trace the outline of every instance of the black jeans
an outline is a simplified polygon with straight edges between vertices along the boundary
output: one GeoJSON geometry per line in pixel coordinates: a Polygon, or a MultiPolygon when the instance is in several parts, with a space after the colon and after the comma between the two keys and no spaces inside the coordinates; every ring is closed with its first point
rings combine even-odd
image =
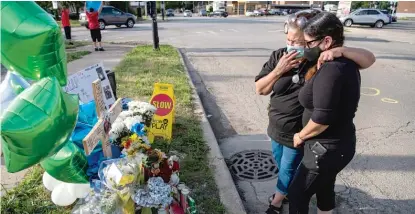
{"type": "Polygon", "coordinates": [[[71,40],[71,27],[69,26],[65,26],[64,28],[65,36],[67,40],[71,40]]]}
{"type": "Polygon", "coordinates": [[[327,150],[325,154],[321,156],[314,154],[311,150],[311,148],[316,141],[307,142],[304,146],[304,157],[289,188],[289,194],[290,198],[289,209],[289,214],[308,214],[309,208],[309,203],[312,196],[316,193],[317,199],[317,207],[322,211],[328,211],[335,208],[335,196],[334,187],[337,174],[351,161],[355,153],[355,144],[356,140],[355,138],[348,142],[342,142],[343,147],[336,144],[324,144],[323,142],[319,141],[327,150]]]}

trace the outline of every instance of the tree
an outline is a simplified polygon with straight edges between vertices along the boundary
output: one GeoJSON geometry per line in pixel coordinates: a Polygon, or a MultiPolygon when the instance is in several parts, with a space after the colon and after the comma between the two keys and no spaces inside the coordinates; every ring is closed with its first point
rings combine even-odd
{"type": "Polygon", "coordinates": [[[351,8],[351,10],[355,10],[361,8],[370,8],[370,3],[372,2],[366,1],[352,1],[351,8]]]}
{"type": "Polygon", "coordinates": [[[181,8],[183,3],[179,1],[165,1],[165,5],[166,9],[174,9],[181,8]]]}
{"type": "Polygon", "coordinates": [[[50,11],[52,8],[52,2],[50,1],[36,1],[37,4],[45,10],[45,11],[50,12],[50,11]]]}

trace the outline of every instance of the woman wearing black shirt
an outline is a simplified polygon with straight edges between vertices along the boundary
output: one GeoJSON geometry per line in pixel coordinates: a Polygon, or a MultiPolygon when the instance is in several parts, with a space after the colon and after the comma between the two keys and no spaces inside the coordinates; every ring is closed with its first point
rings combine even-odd
{"type": "MultiPolygon", "coordinates": [[[[352,159],[355,153],[356,140],[355,127],[353,121],[360,97],[360,76],[358,64],[344,57],[340,57],[325,63],[321,67],[299,92],[299,101],[305,109],[302,117],[304,128],[299,132],[295,134],[293,139],[295,147],[304,146],[304,157],[298,169],[290,187],[290,213],[300,214],[307,214],[310,200],[315,193],[317,197],[317,205],[319,213],[331,213],[335,206],[335,197],[334,188],[336,176],[352,159]]],[[[308,60],[312,61],[318,58],[321,52],[336,47],[342,46],[344,41],[343,25],[336,16],[330,13],[323,12],[310,19],[303,30],[306,44],[305,56],[308,60]]]]}
{"type": "MultiPolygon", "coordinates": [[[[267,213],[273,214],[281,212],[282,202],[288,192],[288,188],[294,176],[296,170],[301,161],[303,154],[302,148],[295,148],[293,144],[293,136],[302,129],[302,125],[301,120],[304,109],[300,104],[298,100],[298,94],[305,82],[312,73],[316,71],[316,66],[317,60],[307,61],[303,56],[305,43],[304,40],[304,35],[300,27],[306,23],[308,18],[315,16],[318,12],[304,13],[289,19],[289,30],[287,36],[287,47],[273,52],[269,60],[264,65],[261,71],[255,79],[257,93],[263,95],[267,95],[272,92],[270,101],[268,134],[272,141],[272,152],[279,169],[278,179],[274,196],[271,199],[271,203],[267,213]]],[[[372,53],[362,49],[354,48],[338,47],[322,53],[318,61],[322,62],[343,56],[353,60],[360,65],[361,68],[366,68],[370,66],[374,63],[374,57],[372,53]]]]}

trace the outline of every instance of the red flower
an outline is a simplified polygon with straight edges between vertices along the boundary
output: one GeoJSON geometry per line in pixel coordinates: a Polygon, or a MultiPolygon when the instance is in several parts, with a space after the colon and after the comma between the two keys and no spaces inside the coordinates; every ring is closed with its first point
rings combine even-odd
{"type": "Polygon", "coordinates": [[[173,161],[172,170],[174,172],[181,170],[180,169],[179,163],[177,161],[173,161]]]}
{"type": "Polygon", "coordinates": [[[129,139],[125,142],[125,146],[123,146],[127,149],[130,147],[132,142],[131,139],[129,139]]]}

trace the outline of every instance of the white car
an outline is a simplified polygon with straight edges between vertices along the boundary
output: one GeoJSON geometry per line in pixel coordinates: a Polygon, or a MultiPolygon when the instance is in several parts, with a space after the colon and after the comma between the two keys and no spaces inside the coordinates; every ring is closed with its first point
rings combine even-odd
{"type": "Polygon", "coordinates": [[[388,16],[377,9],[359,9],[355,11],[346,16],[340,17],[340,21],[345,25],[343,26],[349,27],[353,25],[353,24],[366,25],[370,25],[371,27],[382,28],[385,24],[389,24],[390,20],[388,16]]]}
{"type": "Polygon", "coordinates": [[[264,15],[262,11],[258,10],[254,10],[253,12],[255,15],[256,16],[260,16],[264,15]]]}
{"type": "Polygon", "coordinates": [[[251,16],[255,16],[255,13],[252,11],[248,11],[244,14],[249,17],[251,16]]]}
{"type": "Polygon", "coordinates": [[[192,17],[192,12],[189,10],[185,10],[183,14],[185,18],[186,17],[192,17]]]}

